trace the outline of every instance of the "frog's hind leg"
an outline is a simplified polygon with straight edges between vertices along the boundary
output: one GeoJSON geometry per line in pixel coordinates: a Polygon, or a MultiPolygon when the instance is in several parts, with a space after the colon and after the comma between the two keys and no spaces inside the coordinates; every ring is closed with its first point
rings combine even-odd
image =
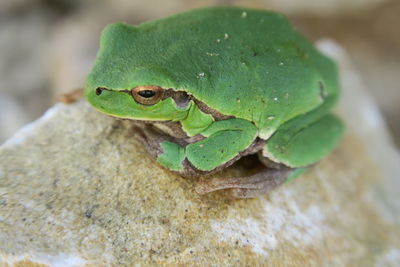
{"type": "Polygon", "coordinates": [[[254,175],[247,177],[238,177],[220,178],[216,178],[208,179],[198,183],[196,187],[196,192],[200,194],[204,194],[219,190],[228,190],[230,195],[234,198],[252,198],[257,197],[266,193],[272,190],[280,185],[286,181],[287,177],[293,173],[294,169],[289,168],[285,168],[277,169],[267,169],[254,175]]]}
{"type": "Polygon", "coordinates": [[[327,155],[335,148],[343,133],[344,128],[342,122],[335,116],[331,114],[327,114],[311,122],[307,117],[300,117],[286,123],[276,131],[266,143],[262,152],[264,157],[289,167],[295,168],[307,166],[318,161],[327,155]]]}
{"type": "Polygon", "coordinates": [[[225,189],[235,198],[253,198],[265,194],[278,186],[288,180],[292,180],[304,171],[305,167],[319,160],[330,152],[335,147],[343,132],[343,124],[333,115],[327,114],[317,118],[306,114],[282,125],[274,135],[269,139],[266,142],[261,155],[259,154],[261,162],[267,167],[264,171],[248,177],[224,178],[214,178],[200,182],[195,190],[199,193],[205,193],[225,189]]]}

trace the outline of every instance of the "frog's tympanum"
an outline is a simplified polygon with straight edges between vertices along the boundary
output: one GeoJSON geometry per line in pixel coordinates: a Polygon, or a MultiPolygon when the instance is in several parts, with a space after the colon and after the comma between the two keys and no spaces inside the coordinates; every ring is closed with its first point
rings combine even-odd
{"type": "Polygon", "coordinates": [[[95,64],[87,79],[85,90],[86,99],[98,110],[111,116],[137,121],[135,133],[160,165],[183,176],[198,176],[214,173],[230,165],[242,157],[251,154],[256,154],[265,166],[264,170],[248,177],[232,177],[205,179],[197,184],[196,191],[202,193],[225,189],[235,197],[241,198],[258,196],[299,175],[305,167],[318,161],[332,151],[337,144],[343,132],[343,126],[340,120],[330,113],[339,95],[337,71],[334,62],[319,52],[292,27],[284,16],[273,12],[234,7],[215,7],[186,12],[166,18],[132,26],[122,23],[110,24],[102,33],[100,47],[95,64]]]}

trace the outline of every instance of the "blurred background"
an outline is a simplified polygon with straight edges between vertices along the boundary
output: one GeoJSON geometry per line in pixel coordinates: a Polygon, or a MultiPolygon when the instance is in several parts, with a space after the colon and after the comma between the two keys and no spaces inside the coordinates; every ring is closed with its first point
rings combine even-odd
{"type": "Polygon", "coordinates": [[[74,0],[0,0],[0,144],[24,125],[39,117],[54,103],[59,96],[72,90],[82,87],[85,77],[93,64],[98,45],[100,31],[108,23],[119,21],[135,24],[151,19],[163,17],[178,12],[194,8],[216,5],[236,5],[275,10],[286,14],[299,30],[312,41],[324,38],[331,38],[343,46],[350,55],[366,86],[377,102],[398,145],[400,144],[400,57],[400,0],[218,0],[74,0]]]}

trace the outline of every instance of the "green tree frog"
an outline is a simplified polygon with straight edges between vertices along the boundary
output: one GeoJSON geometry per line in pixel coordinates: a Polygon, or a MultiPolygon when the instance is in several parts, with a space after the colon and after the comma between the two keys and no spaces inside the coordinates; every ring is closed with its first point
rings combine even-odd
{"type": "Polygon", "coordinates": [[[343,126],[340,120],[330,112],[339,95],[337,71],[334,62],[320,53],[291,26],[283,15],[268,11],[234,7],[211,7],[187,12],[133,26],[122,23],[110,24],[102,33],[100,47],[95,64],[86,81],[85,94],[87,99],[97,110],[112,116],[136,121],[135,134],[162,166],[185,177],[190,177],[210,174],[225,168],[244,156],[256,153],[266,169],[248,177],[231,177],[206,179],[196,185],[196,192],[203,193],[224,189],[237,198],[249,198],[258,196],[299,175],[305,167],[318,161],[333,150],[343,133],[343,126]]]}

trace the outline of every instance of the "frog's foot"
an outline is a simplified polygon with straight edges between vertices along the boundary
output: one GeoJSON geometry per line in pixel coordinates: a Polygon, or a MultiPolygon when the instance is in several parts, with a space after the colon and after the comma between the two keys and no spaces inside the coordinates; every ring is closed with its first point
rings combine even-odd
{"type": "Polygon", "coordinates": [[[181,145],[186,145],[178,139],[172,137],[162,133],[155,128],[149,124],[138,122],[133,122],[133,129],[132,134],[144,145],[146,149],[152,156],[157,158],[160,154],[164,153],[160,143],[167,142],[172,142],[177,143],[181,145]]]}
{"type": "Polygon", "coordinates": [[[290,168],[274,169],[267,168],[263,171],[254,175],[247,177],[218,178],[207,179],[199,181],[195,188],[196,192],[200,194],[204,194],[219,190],[227,190],[230,195],[234,198],[254,198],[263,195],[277,187],[286,181],[288,177],[295,169],[290,168]]]}

